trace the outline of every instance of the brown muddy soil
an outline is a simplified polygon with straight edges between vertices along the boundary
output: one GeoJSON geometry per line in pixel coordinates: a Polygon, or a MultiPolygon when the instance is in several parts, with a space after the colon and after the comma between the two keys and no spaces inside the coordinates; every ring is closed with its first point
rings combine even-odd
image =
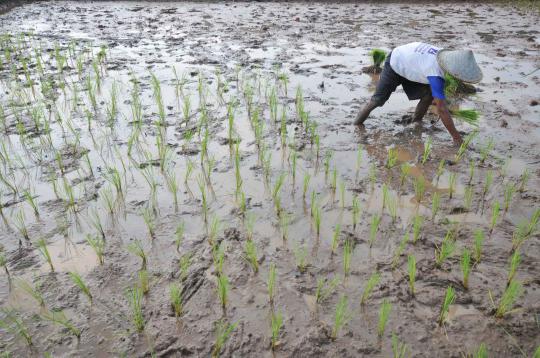
{"type": "MultiPolygon", "coordinates": [[[[414,357],[460,357],[475,351],[484,342],[491,357],[531,357],[540,343],[540,243],[537,229],[520,246],[521,261],[514,279],[524,286],[512,312],[499,319],[493,313],[505,289],[516,227],[529,219],[540,203],[540,105],[540,45],[538,15],[507,7],[464,3],[440,4],[214,3],[55,1],[25,5],[0,16],[0,33],[18,36],[1,40],[18,49],[8,62],[4,52],[0,74],[1,104],[3,111],[1,166],[0,201],[3,216],[0,240],[11,278],[0,276],[1,318],[12,330],[1,328],[0,350],[17,357],[112,356],[209,357],[213,352],[218,321],[236,324],[220,355],[242,357],[392,357],[391,337],[394,333],[414,357]],[[454,161],[457,149],[433,112],[420,124],[403,125],[402,117],[415,110],[401,89],[359,129],[350,123],[374,89],[378,76],[361,73],[371,63],[367,53],[375,47],[389,51],[399,44],[421,40],[443,47],[472,48],[485,75],[475,92],[453,101],[453,105],[480,110],[479,132],[459,162],[454,161]],[[149,291],[141,300],[145,329],[139,334],[134,327],[126,291],[138,285],[141,260],[127,248],[138,240],[146,253],[149,291]],[[473,247],[473,232],[479,229],[486,234],[481,261],[473,265],[467,290],[463,285],[459,259],[464,249],[473,247]],[[497,201],[503,204],[505,186],[519,184],[525,169],[531,174],[524,190],[516,193],[489,236],[491,213],[497,201]],[[216,292],[219,270],[210,241],[225,251],[222,275],[228,277],[230,290],[225,312],[216,292]],[[337,303],[346,295],[349,321],[334,340],[330,338],[337,303]],[[449,230],[454,233],[456,249],[438,268],[434,253],[449,230]],[[98,235],[96,217],[102,225],[105,241],[103,265],[84,238],[98,235]],[[411,233],[414,215],[425,217],[420,238],[397,252],[404,234],[411,233]],[[169,286],[183,286],[184,313],[177,318],[170,307],[169,286]],[[240,176],[246,201],[245,216],[237,198],[233,142],[238,142],[240,176]],[[436,324],[446,290],[451,285],[457,296],[442,327],[436,324]],[[322,303],[315,300],[317,281],[339,278],[340,282],[322,303]],[[270,313],[282,313],[283,325],[274,352],[271,348],[270,313]],[[246,109],[250,92],[264,127],[257,136],[246,109]],[[49,313],[60,310],[81,333],[78,340],[66,326],[46,319],[49,313]],[[393,304],[383,337],[376,333],[382,300],[393,304]],[[417,257],[416,295],[409,294],[407,255],[417,257]],[[133,110],[133,76],[137,78],[142,106],[141,124],[137,127],[133,110]],[[252,234],[260,269],[254,274],[243,248],[252,234]],[[78,272],[91,289],[92,305],[71,280],[67,272],[78,272]],[[376,271],[381,279],[364,306],[359,301],[368,279],[376,271]],[[270,305],[267,290],[268,271],[273,262],[277,268],[276,296],[270,305]],[[161,82],[164,118],[160,120],[151,73],[161,82]],[[396,205],[395,221],[382,205],[384,183],[396,205]],[[45,239],[55,272],[51,271],[37,248],[37,240],[45,239]],[[353,243],[350,274],[344,275],[344,241],[353,243]],[[165,173],[174,173],[179,184],[177,209],[165,173]],[[28,330],[34,344],[28,348],[8,313],[28,330]],[[229,138],[227,103],[236,102],[233,138],[229,138]],[[371,218],[383,214],[373,245],[369,245],[371,218]],[[281,174],[286,175],[279,196],[281,210],[277,216],[274,186],[281,174]],[[26,281],[45,298],[42,308],[24,289],[26,281]],[[418,178],[425,178],[426,195],[418,202],[414,196],[418,178]],[[397,166],[386,170],[388,148],[397,148],[397,166]],[[309,208],[320,207],[321,227],[318,235],[309,208]],[[298,94],[302,98],[310,129],[298,117],[298,94]],[[434,145],[428,160],[421,164],[422,150],[429,137],[434,145]],[[440,211],[433,219],[431,213],[433,193],[441,195],[440,211]],[[200,183],[208,201],[208,224],[204,224],[200,183]],[[107,54],[96,71],[91,64],[104,45],[107,54]],[[337,224],[341,229],[337,251],[332,255],[332,237],[337,224]],[[361,212],[356,228],[352,222],[353,202],[359,201],[361,212]],[[413,168],[400,186],[400,165],[405,162],[413,168]],[[495,145],[482,164],[479,157],[491,137],[495,145]],[[201,165],[203,135],[197,132],[208,133],[208,154],[201,165]],[[177,251],[175,231],[184,222],[185,233],[177,251]],[[278,100],[279,113],[276,124],[271,115],[272,97],[278,100]],[[468,210],[463,200],[468,184],[474,196],[468,210]],[[22,193],[26,191],[36,200],[39,217],[22,193]],[[490,172],[494,183],[483,198],[482,189],[490,172]],[[44,71],[39,72],[35,53],[41,47],[44,71]],[[151,236],[143,216],[150,215],[154,228],[151,236]],[[439,179],[435,176],[440,160],[447,162],[439,179]],[[25,55],[32,84],[28,85],[23,64],[25,55]],[[112,92],[117,91],[116,109],[111,117],[112,92]],[[58,53],[69,58],[59,72],[58,53]],[[449,182],[456,176],[455,192],[450,199],[449,182]],[[320,152],[313,143],[312,129],[319,136],[320,152]],[[89,87],[97,93],[96,107],[92,106],[89,87]],[[121,192],[116,191],[114,173],[119,173],[121,192]],[[477,169],[469,185],[470,161],[477,169]],[[185,98],[190,98],[189,114],[184,116],[185,98]],[[305,198],[302,180],[310,174],[305,198]],[[215,238],[210,228],[219,218],[215,238]],[[100,88],[86,82],[94,83],[99,72],[100,88]],[[148,187],[155,180],[155,197],[148,187]],[[303,257],[306,269],[297,268],[303,257]],[[286,127],[285,146],[280,138],[286,127]]],[[[457,127],[465,136],[475,128],[458,121],[457,127]]]]}

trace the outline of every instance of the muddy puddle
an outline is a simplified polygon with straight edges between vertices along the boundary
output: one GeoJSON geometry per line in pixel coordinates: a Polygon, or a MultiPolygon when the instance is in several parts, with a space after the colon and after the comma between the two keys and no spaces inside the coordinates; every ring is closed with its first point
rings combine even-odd
{"type": "MultiPolygon", "coordinates": [[[[537,13],[499,5],[457,4],[386,4],[123,2],[54,1],[22,5],[0,16],[0,209],[0,251],[6,263],[0,279],[0,350],[13,357],[70,356],[189,357],[227,356],[242,357],[391,357],[393,335],[413,357],[458,357],[472,355],[483,343],[492,357],[532,356],[539,345],[540,247],[537,223],[531,220],[540,203],[540,71],[540,45],[537,13]],[[375,47],[388,51],[399,44],[419,40],[443,46],[472,48],[485,75],[476,92],[454,100],[452,105],[480,111],[479,128],[468,149],[461,156],[432,110],[421,124],[406,125],[402,117],[415,109],[401,89],[359,129],[350,125],[357,112],[374,91],[378,76],[361,73],[371,62],[369,51],[375,47]],[[495,312],[507,287],[511,256],[517,251],[520,259],[511,281],[522,288],[507,313],[497,318],[495,312]],[[473,254],[467,288],[463,281],[462,257],[467,250],[473,254]],[[441,309],[449,286],[456,292],[440,325],[441,309]],[[181,314],[176,315],[170,300],[175,287],[180,289],[181,314]],[[416,259],[414,296],[409,281],[409,256],[416,259]],[[379,311],[392,305],[383,333],[379,328],[379,311]],[[480,260],[475,260],[478,232],[484,233],[480,260]],[[268,283],[275,266],[275,290],[270,301],[268,283]],[[344,327],[334,327],[339,306],[344,315],[344,327]],[[449,256],[436,261],[436,253],[448,244],[449,256]],[[370,279],[378,281],[360,304],[370,279]],[[221,347],[215,338],[231,327],[221,347]],[[424,148],[429,141],[432,150],[424,157],[424,148]]],[[[463,135],[474,133],[474,127],[456,122],[463,135]]]]}

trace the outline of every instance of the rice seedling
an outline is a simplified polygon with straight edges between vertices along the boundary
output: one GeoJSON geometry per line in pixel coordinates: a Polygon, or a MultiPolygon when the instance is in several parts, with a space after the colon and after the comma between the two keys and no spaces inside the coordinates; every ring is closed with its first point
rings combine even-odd
{"type": "MultiPolygon", "coordinates": [[[[472,357],[475,358],[488,358],[488,351],[486,346],[485,343],[481,343],[477,350],[473,353],[472,357]]],[[[536,356],[533,358],[537,358],[536,356]]]]}
{"type": "Polygon", "coordinates": [[[165,125],[166,118],[165,107],[164,107],[160,81],[157,78],[154,73],[150,73],[151,77],[151,83],[153,91],[153,95],[158,111],[158,115],[159,119],[157,125],[161,126],[165,125]]]}
{"type": "Polygon", "coordinates": [[[399,198],[395,196],[389,196],[388,201],[388,205],[387,203],[388,210],[392,219],[392,223],[394,224],[397,222],[399,205],[399,198]]]}
{"type": "Polygon", "coordinates": [[[424,197],[425,191],[425,179],[421,176],[416,178],[413,184],[415,192],[415,199],[419,205],[421,203],[424,197]]]}
{"type": "Polygon", "coordinates": [[[446,321],[448,314],[449,308],[454,302],[456,298],[455,293],[455,289],[451,286],[449,286],[446,291],[446,292],[440,311],[438,321],[439,326],[442,326],[445,321],[446,321]]]}
{"type": "Polygon", "coordinates": [[[362,165],[363,159],[363,149],[362,145],[359,145],[359,147],[357,151],[356,162],[356,173],[358,173],[362,165]]]}
{"type": "Polygon", "coordinates": [[[454,252],[456,245],[453,239],[453,234],[451,230],[448,230],[439,248],[436,244],[435,255],[436,266],[440,268],[445,260],[452,256],[454,252]]]}
{"type": "Polygon", "coordinates": [[[494,140],[493,138],[489,138],[486,143],[480,150],[480,163],[483,164],[487,158],[489,154],[494,147],[494,140]]]}
{"type": "Polygon", "coordinates": [[[16,282],[16,286],[21,290],[28,294],[30,296],[38,303],[41,308],[45,308],[45,301],[43,295],[39,291],[40,287],[37,284],[34,286],[22,279],[18,279],[16,282]]]}
{"type": "Polygon", "coordinates": [[[470,252],[466,247],[463,251],[460,264],[461,269],[462,273],[462,282],[465,289],[469,289],[468,281],[469,283],[469,277],[471,269],[471,254],[470,252]]]}
{"type": "Polygon", "coordinates": [[[63,311],[45,311],[40,315],[42,319],[46,320],[63,327],[66,329],[77,338],[77,341],[81,339],[81,330],[75,326],[63,311]]]}
{"type": "Polygon", "coordinates": [[[516,274],[518,267],[521,262],[521,256],[518,250],[515,250],[511,257],[510,262],[509,270],[507,280],[507,285],[511,284],[510,283],[514,278],[516,274]]]}
{"type": "Polygon", "coordinates": [[[308,264],[307,259],[307,248],[304,246],[297,246],[294,251],[295,259],[298,270],[302,273],[306,272],[308,264]]]}
{"type": "Polygon", "coordinates": [[[118,114],[118,91],[116,82],[113,82],[112,86],[111,87],[109,96],[110,96],[109,102],[107,107],[106,110],[107,115],[108,125],[112,126],[115,122],[118,114]]]}
{"type": "Polygon", "coordinates": [[[466,186],[464,190],[464,208],[468,211],[470,211],[471,206],[473,197],[473,190],[472,186],[466,186]]]}
{"type": "Polygon", "coordinates": [[[180,252],[180,247],[183,241],[185,229],[185,224],[182,220],[177,226],[175,230],[175,244],[176,250],[179,254],[180,252]]]}
{"type": "Polygon", "coordinates": [[[92,304],[93,300],[93,297],[88,286],[87,285],[79,274],[75,272],[68,272],[69,276],[72,281],[86,297],[87,297],[91,304],[92,304]]]}
{"type": "Polygon", "coordinates": [[[424,150],[422,155],[422,159],[421,162],[423,166],[429,158],[430,155],[432,150],[432,138],[428,136],[427,140],[424,143],[424,150]]]}
{"type": "Polygon", "coordinates": [[[182,296],[183,290],[183,286],[179,284],[171,284],[169,287],[169,296],[171,307],[176,317],[178,317],[182,315],[183,311],[183,300],[182,296]]]}
{"type": "Polygon", "coordinates": [[[500,205],[498,201],[497,201],[493,204],[492,209],[492,213],[490,223],[490,229],[489,233],[491,237],[491,235],[497,223],[498,218],[500,214],[500,205]]]}
{"type": "Polygon", "coordinates": [[[387,203],[389,194],[388,189],[388,187],[386,183],[384,183],[382,187],[382,205],[381,214],[383,213],[387,203]]]}
{"type": "Polygon", "coordinates": [[[134,324],[135,328],[138,332],[142,332],[145,327],[145,321],[142,306],[142,298],[143,294],[137,286],[133,288],[128,290],[127,295],[128,304],[130,308],[130,312],[132,323],[134,324]]]}
{"type": "Polygon", "coordinates": [[[247,240],[245,244],[244,250],[245,254],[245,259],[251,266],[254,272],[257,273],[258,271],[258,266],[259,268],[257,253],[255,243],[251,240],[247,240]]]}
{"type": "Polygon", "coordinates": [[[383,301],[380,308],[379,315],[378,327],[377,331],[379,338],[382,338],[388,321],[389,316],[391,311],[392,305],[387,299],[383,299],[383,301]]]}
{"type": "Polygon", "coordinates": [[[341,209],[344,209],[345,205],[345,183],[342,179],[340,182],[339,188],[340,186],[340,195],[341,201],[340,199],[341,205],[341,209]]]}
{"type": "Polygon", "coordinates": [[[521,282],[512,280],[507,286],[500,300],[495,313],[495,317],[500,318],[504,317],[507,314],[511,312],[514,305],[517,299],[521,296],[523,292],[523,288],[521,282]]]}
{"type": "Polygon", "coordinates": [[[45,240],[42,238],[37,241],[36,245],[37,249],[43,258],[45,259],[48,264],[50,268],[51,272],[54,272],[54,267],[51,256],[47,248],[47,244],[45,240]]]}
{"type": "Polygon", "coordinates": [[[343,265],[344,277],[348,276],[350,272],[351,260],[353,248],[350,240],[345,240],[343,250],[343,265]]]}
{"type": "Polygon", "coordinates": [[[516,186],[512,183],[506,183],[504,189],[504,212],[506,213],[508,210],[513,196],[516,191],[516,186]]]}
{"type": "MultiPolygon", "coordinates": [[[[478,131],[476,130],[465,136],[463,141],[460,146],[455,156],[455,162],[459,162],[465,153],[473,139],[475,138],[478,133],[478,131]]],[[[478,120],[476,118],[475,120],[471,120],[468,122],[469,124],[473,123],[478,120]]],[[[476,126],[478,125],[476,124],[471,124],[476,126]]]]}
{"type": "Polygon", "coordinates": [[[303,183],[303,200],[305,201],[307,191],[309,187],[309,185],[311,178],[310,174],[306,173],[304,176],[303,183]]]}
{"type": "Polygon", "coordinates": [[[63,311],[56,311],[46,311],[41,314],[41,318],[63,327],[76,337],[79,342],[81,336],[81,332],[79,328],[77,328],[65,314],[63,311]]]}
{"type": "Polygon", "coordinates": [[[3,267],[7,277],[8,277],[8,281],[10,285],[11,283],[11,276],[8,267],[8,262],[6,257],[3,251],[0,250],[0,267],[3,267]]]}
{"type": "Polygon", "coordinates": [[[289,227],[290,221],[290,216],[286,213],[282,213],[279,218],[279,224],[282,236],[282,238],[285,242],[288,238],[289,227]]]}
{"type": "Polygon", "coordinates": [[[271,344],[272,350],[276,349],[279,343],[279,337],[280,333],[283,323],[283,317],[281,313],[280,312],[276,314],[272,312],[271,317],[271,344]]]}
{"type": "Polygon", "coordinates": [[[370,233],[369,240],[370,248],[372,247],[375,240],[377,236],[377,232],[378,232],[381,219],[380,215],[376,214],[373,214],[370,226],[370,233]]]}
{"type": "Polygon", "coordinates": [[[334,340],[336,340],[340,330],[342,329],[351,318],[352,314],[348,309],[348,300],[346,296],[342,296],[338,302],[336,306],[334,320],[334,325],[332,330],[331,337],[334,340]]]}
{"type": "Polygon", "coordinates": [[[317,281],[317,286],[315,296],[317,303],[321,303],[327,300],[335,291],[337,287],[341,282],[338,277],[334,277],[334,278],[330,280],[319,278],[317,281]]]}
{"type": "Polygon", "coordinates": [[[97,210],[94,210],[89,213],[89,225],[95,229],[100,235],[104,240],[105,238],[105,234],[104,230],[99,214],[97,210]]]}
{"type": "Polygon", "coordinates": [[[528,168],[525,168],[523,172],[520,177],[519,186],[517,190],[521,193],[522,193],[526,190],[526,186],[528,182],[530,176],[530,172],[528,168]]]}
{"type": "Polygon", "coordinates": [[[482,250],[484,239],[485,237],[483,232],[481,229],[477,229],[474,233],[474,251],[473,249],[474,255],[474,259],[476,263],[479,263],[481,259],[482,254],[482,250]]]}
{"type": "Polygon", "coordinates": [[[408,270],[409,287],[411,295],[411,296],[415,297],[415,289],[416,269],[416,259],[414,255],[409,255],[408,258],[408,266],[407,264],[408,270]]]}
{"type": "Polygon", "coordinates": [[[335,254],[339,243],[339,239],[341,232],[341,226],[339,223],[335,226],[332,239],[331,249],[332,255],[335,254]]]}
{"type": "Polygon", "coordinates": [[[448,191],[449,189],[449,198],[452,199],[455,188],[457,177],[456,173],[450,173],[449,178],[449,186],[448,191]]]}
{"type": "Polygon", "coordinates": [[[376,272],[374,272],[367,281],[361,296],[360,303],[362,306],[366,303],[374,289],[378,284],[381,278],[380,273],[376,272]]]}
{"type": "Polygon", "coordinates": [[[35,200],[33,195],[27,190],[26,189],[23,193],[23,195],[26,201],[32,208],[36,217],[39,218],[39,211],[38,206],[35,200]]]}
{"type": "Polygon", "coordinates": [[[274,262],[273,261],[270,265],[269,270],[267,281],[267,288],[269,297],[269,301],[271,304],[274,302],[276,287],[276,281],[277,275],[276,266],[274,262]]]}
{"type": "MultiPolygon", "coordinates": [[[[30,241],[29,234],[25,219],[24,211],[20,210],[15,214],[15,218],[14,219],[13,224],[21,236],[27,240],[30,241]]],[[[22,242],[19,238],[19,246],[22,246],[22,242]]]]}
{"type": "Polygon", "coordinates": [[[401,191],[401,189],[405,183],[406,178],[410,175],[411,169],[412,168],[410,164],[406,163],[402,163],[400,167],[400,183],[399,188],[401,188],[397,191],[401,191]]]}
{"type": "Polygon", "coordinates": [[[482,193],[482,214],[483,212],[483,208],[484,202],[486,195],[489,191],[493,182],[493,172],[490,170],[488,170],[486,174],[486,177],[485,182],[483,186],[482,193]]]}
{"type": "Polygon", "coordinates": [[[218,274],[222,274],[223,272],[225,253],[225,244],[223,241],[220,245],[214,244],[216,243],[212,244],[212,250],[213,262],[215,269],[218,274]]]}
{"type": "Polygon", "coordinates": [[[174,171],[171,171],[164,174],[167,186],[169,190],[173,196],[173,200],[174,206],[177,211],[178,207],[178,192],[179,186],[176,175],[174,171]]]}
{"type": "Polygon", "coordinates": [[[404,251],[407,244],[409,240],[409,234],[407,231],[403,237],[395,252],[393,256],[392,263],[391,265],[392,269],[396,269],[395,268],[399,262],[399,260],[404,251]]]}
{"type": "Polygon", "coordinates": [[[198,184],[199,189],[201,193],[201,206],[205,225],[206,224],[208,223],[208,213],[209,209],[208,204],[206,192],[204,181],[202,178],[198,178],[197,182],[198,184]]]}
{"type": "Polygon", "coordinates": [[[184,123],[187,124],[191,115],[191,100],[189,95],[185,95],[184,97],[183,95],[183,102],[182,111],[183,115],[184,123]]]}
{"type": "Polygon", "coordinates": [[[372,59],[374,67],[379,68],[386,58],[386,52],[383,50],[375,48],[370,51],[369,55],[372,59]]]}
{"type": "Polygon", "coordinates": [[[7,331],[24,339],[25,343],[30,347],[34,346],[33,345],[32,335],[30,333],[27,327],[20,316],[20,314],[13,310],[3,308],[1,311],[3,316],[0,319],[0,328],[1,328],[7,331]]]}
{"type": "Polygon", "coordinates": [[[102,237],[95,236],[95,237],[87,233],[86,237],[86,241],[96,254],[97,257],[100,265],[103,265],[104,261],[104,257],[105,241],[102,237]]]}
{"type": "Polygon", "coordinates": [[[220,355],[222,350],[230,336],[232,332],[233,332],[237,325],[236,323],[231,324],[227,324],[227,323],[223,321],[219,321],[216,326],[216,340],[212,352],[212,358],[218,358],[220,355]]]}
{"type": "Polygon", "coordinates": [[[133,255],[138,256],[141,260],[141,270],[146,270],[147,264],[147,257],[142,246],[142,243],[138,240],[133,241],[135,242],[130,243],[127,247],[128,252],[132,253],[133,255]]]}
{"type": "Polygon", "coordinates": [[[476,167],[476,163],[471,160],[469,162],[469,174],[467,186],[468,185],[470,186],[474,177],[476,167]]]}
{"type": "Polygon", "coordinates": [[[191,255],[188,253],[182,256],[179,261],[180,273],[179,277],[182,282],[186,280],[188,276],[191,263],[191,255]]]}
{"type": "Polygon", "coordinates": [[[392,147],[388,149],[388,155],[386,165],[387,168],[390,169],[397,165],[398,159],[398,152],[397,148],[393,147],[392,147]]]}
{"type": "Polygon", "coordinates": [[[210,226],[210,229],[208,233],[208,238],[209,242],[213,245],[215,243],[221,227],[221,222],[218,216],[213,216],[212,219],[210,226]]]}
{"type": "Polygon", "coordinates": [[[146,208],[142,210],[142,215],[149,234],[152,239],[155,238],[155,226],[156,228],[155,219],[155,215],[153,210],[149,208],[146,208]]]}
{"type": "Polygon", "coordinates": [[[424,217],[421,215],[416,214],[413,218],[413,223],[412,221],[413,229],[413,239],[412,241],[414,245],[417,242],[421,235],[422,228],[424,221],[424,217]]]}
{"type": "Polygon", "coordinates": [[[313,213],[313,215],[315,226],[317,237],[317,239],[320,235],[320,232],[322,215],[320,206],[316,205],[314,208],[313,213]]]}
{"type": "Polygon", "coordinates": [[[432,215],[431,216],[431,220],[434,221],[437,214],[439,210],[440,202],[440,195],[438,192],[434,192],[433,196],[432,197],[432,202],[431,211],[432,215]]]}
{"type": "Polygon", "coordinates": [[[224,274],[222,273],[218,275],[217,280],[217,290],[219,299],[223,310],[225,310],[228,302],[229,282],[228,277],[224,274]]]}
{"type": "Polygon", "coordinates": [[[370,184],[371,191],[373,191],[377,178],[377,168],[374,162],[370,166],[368,173],[369,180],[370,184]]]}
{"type": "Polygon", "coordinates": [[[330,189],[332,189],[332,195],[336,195],[337,183],[337,170],[335,166],[333,171],[332,169],[332,180],[330,184],[330,189]]]}
{"type": "Polygon", "coordinates": [[[329,171],[330,163],[331,158],[332,160],[333,152],[330,150],[328,150],[325,154],[324,162],[323,163],[325,175],[325,180],[327,179],[329,171]]]}
{"type": "Polygon", "coordinates": [[[353,230],[356,230],[356,225],[358,225],[358,220],[360,216],[360,198],[359,200],[357,195],[353,196],[352,207],[352,216],[353,226],[353,230]]]}
{"type": "Polygon", "coordinates": [[[405,358],[411,355],[407,355],[409,349],[407,345],[404,343],[399,341],[399,338],[393,332],[392,334],[392,338],[391,343],[393,355],[393,358],[405,358]]]}
{"type": "Polygon", "coordinates": [[[150,281],[148,273],[146,270],[141,270],[138,272],[139,286],[143,295],[144,295],[148,294],[150,289],[150,281]]]}

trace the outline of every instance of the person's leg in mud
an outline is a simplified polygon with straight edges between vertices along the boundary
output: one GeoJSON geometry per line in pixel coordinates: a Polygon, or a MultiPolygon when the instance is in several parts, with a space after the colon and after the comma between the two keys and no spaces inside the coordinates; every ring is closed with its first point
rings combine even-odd
{"type": "Polygon", "coordinates": [[[401,83],[403,78],[393,71],[390,65],[390,54],[386,60],[383,70],[380,75],[374,95],[372,96],[370,100],[358,114],[354,121],[354,125],[362,125],[374,109],[383,105],[388,100],[390,96],[401,83]]]}

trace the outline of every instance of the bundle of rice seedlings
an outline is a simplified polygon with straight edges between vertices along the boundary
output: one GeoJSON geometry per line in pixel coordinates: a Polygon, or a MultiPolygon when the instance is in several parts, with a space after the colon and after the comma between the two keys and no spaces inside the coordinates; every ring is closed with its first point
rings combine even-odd
{"type": "Polygon", "coordinates": [[[384,50],[378,49],[372,49],[369,54],[370,54],[371,58],[372,58],[374,67],[379,68],[380,68],[382,63],[385,61],[386,57],[386,53],[384,50]]]}
{"type": "Polygon", "coordinates": [[[462,110],[452,110],[451,113],[452,115],[463,122],[467,123],[472,126],[477,127],[478,127],[478,122],[479,112],[475,110],[469,109],[464,109],[462,110]]]}

